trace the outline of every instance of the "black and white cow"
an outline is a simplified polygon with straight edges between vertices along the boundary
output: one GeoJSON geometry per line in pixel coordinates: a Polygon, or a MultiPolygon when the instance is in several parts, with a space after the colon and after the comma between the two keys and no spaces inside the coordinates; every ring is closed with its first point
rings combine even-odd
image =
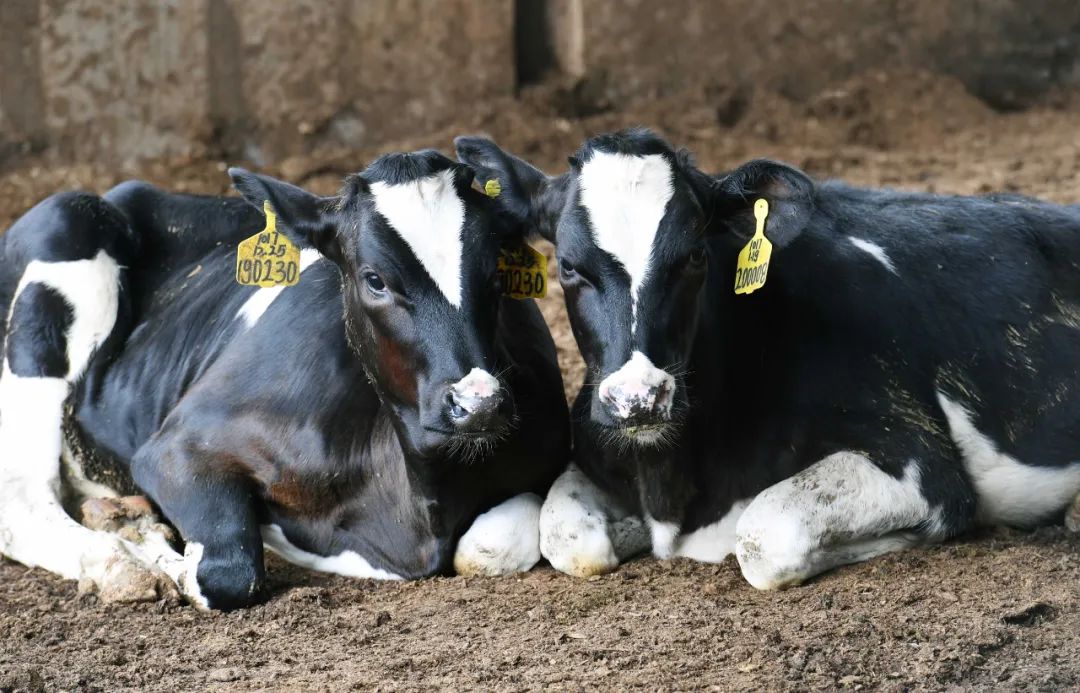
{"type": "Polygon", "coordinates": [[[472,183],[472,171],[434,151],[386,155],[347,181],[340,195],[323,199],[280,181],[234,168],[229,172],[243,199],[172,195],[140,182],[122,184],[105,195],[58,193],[32,209],[2,237],[1,303],[8,316],[0,390],[0,554],[93,585],[113,599],[151,598],[177,585],[192,601],[215,608],[234,608],[257,600],[264,577],[263,545],[296,564],[349,576],[411,579],[447,571],[492,574],[529,569],[538,559],[540,497],[567,463],[570,426],[552,339],[534,303],[501,298],[495,270],[500,243],[513,239],[514,227],[472,183]],[[160,535],[128,539],[82,527],[64,512],[62,486],[73,485],[93,496],[112,494],[71,459],[62,477],[64,402],[70,402],[76,431],[104,469],[125,471],[179,531],[186,545],[182,556],[160,535]],[[302,248],[298,286],[242,287],[235,282],[237,242],[263,229],[266,202],[276,211],[278,228],[302,248]]]}
{"type": "Polygon", "coordinates": [[[573,409],[576,464],[554,484],[541,514],[541,551],[558,569],[580,576],[610,570],[622,559],[651,544],[653,554],[718,561],[734,551],[748,582],[762,589],[794,584],[827,569],[924,542],[942,541],[977,524],[1035,525],[1060,519],[1080,490],[1080,210],[1013,196],[967,198],[859,189],[835,182],[818,184],[791,166],[757,159],[715,179],[698,172],[689,158],[647,131],[635,130],[591,138],[572,159],[570,172],[550,178],[482,138],[458,138],[458,158],[472,165],[480,182],[498,178],[505,209],[555,243],[571,324],[589,371],[573,409]],[[768,202],[765,235],[775,247],[763,288],[736,295],[737,256],[756,232],[755,203],[768,202]]]}

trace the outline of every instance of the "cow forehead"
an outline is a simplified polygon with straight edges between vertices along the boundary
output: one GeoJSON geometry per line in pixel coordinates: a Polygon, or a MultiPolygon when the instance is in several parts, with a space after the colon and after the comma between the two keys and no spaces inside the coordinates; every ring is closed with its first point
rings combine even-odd
{"type": "Polygon", "coordinates": [[[465,205],[457,190],[453,170],[444,170],[428,176],[397,184],[390,184],[380,181],[372,183],[370,188],[376,210],[405,242],[451,305],[460,308],[462,297],[461,269],[463,246],[462,234],[465,220],[465,205]]]}
{"type": "Polygon", "coordinates": [[[674,192],[674,175],[671,162],[661,154],[635,155],[597,151],[582,166],[579,176],[580,204],[589,213],[594,243],[624,267],[631,279],[631,299],[636,302],[637,292],[649,273],[650,258],[657,231],[674,192]]]}

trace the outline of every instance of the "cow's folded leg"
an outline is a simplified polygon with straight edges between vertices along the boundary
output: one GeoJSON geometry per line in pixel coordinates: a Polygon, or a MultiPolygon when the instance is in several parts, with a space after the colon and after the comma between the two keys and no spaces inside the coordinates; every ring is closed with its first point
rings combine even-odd
{"type": "Polygon", "coordinates": [[[901,476],[894,476],[879,468],[864,455],[852,452],[842,452],[828,456],[800,473],[768,488],[756,497],[739,519],[736,529],[736,554],[744,577],[758,589],[774,589],[797,584],[817,574],[838,566],[862,561],[885,553],[944,538],[948,534],[938,508],[931,505],[923,493],[920,466],[916,461],[908,461],[901,476]]]}
{"type": "Polygon", "coordinates": [[[480,575],[493,576],[528,571],[540,560],[539,527],[542,499],[534,493],[524,493],[503,502],[478,517],[458,542],[454,558],[455,571],[461,575],[480,575]]]}
{"type": "Polygon", "coordinates": [[[1073,532],[1080,532],[1080,494],[1078,494],[1071,506],[1066,512],[1065,520],[1065,524],[1068,529],[1073,532]]]}
{"type": "Polygon", "coordinates": [[[570,465],[564,473],[554,482],[542,507],[540,518],[540,547],[542,555],[558,570],[581,578],[605,573],[615,569],[621,562],[648,549],[651,541],[649,532],[640,518],[632,515],[623,509],[617,501],[598,487],[575,465],[570,465]]]}
{"type": "Polygon", "coordinates": [[[265,575],[263,544],[260,525],[252,503],[251,481],[237,470],[225,469],[216,463],[230,458],[202,448],[203,432],[190,439],[166,421],[166,428],[156,434],[137,452],[132,461],[132,475],[137,485],[149,495],[179,532],[185,544],[183,567],[177,569],[181,591],[194,604],[203,608],[228,610],[251,605],[259,599],[265,575]]]}
{"type": "Polygon", "coordinates": [[[115,325],[119,307],[120,267],[104,249],[94,251],[94,240],[104,240],[115,246],[119,229],[109,225],[109,210],[105,208],[94,218],[92,206],[105,204],[90,196],[69,202],[102,225],[91,229],[73,226],[78,242],[63,243],[68,227],[64,199],[39,208],[43,226],[12,228],[8,248],[27,240],[30,231],[40,240],[51,234],[60,235],[54,248],[42,243],[54,257],[30,260],[17,286],[8,317],[0,385],[0,554],[30,566],[40,567],[99,592],[103,599],[118,601],[149,600],[175,595],[175,587],[164,572],[141,563],[136,546],[112,535],[87,529],[70,517],[62,505],[61,449],[63,405],[73,386],[83,375],[95,351],[106,341],[115,325]],[[70,246],[88,257],[68,259],[54,256],[70,246]]]}

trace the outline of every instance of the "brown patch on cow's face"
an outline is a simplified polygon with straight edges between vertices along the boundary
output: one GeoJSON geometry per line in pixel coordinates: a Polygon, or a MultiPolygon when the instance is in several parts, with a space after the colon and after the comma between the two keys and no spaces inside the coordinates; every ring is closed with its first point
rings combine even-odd
{"type": "Polygon", "coordinates": [[[412,361],[404,348],[397,342],[376,330],[376,349],[378,368],[378,375],[385,389],[396,398],[406,404],[415,406],[418,401],[416,375],[412,365],[412,361]]]}

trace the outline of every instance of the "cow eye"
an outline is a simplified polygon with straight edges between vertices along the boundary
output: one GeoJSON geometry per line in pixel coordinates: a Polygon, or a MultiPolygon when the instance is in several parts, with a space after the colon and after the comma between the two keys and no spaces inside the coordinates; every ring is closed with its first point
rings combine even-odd
{"type": "Polygon", "coordinates": [[[701,246],[697,246],[690,254],[688,258],[688,262],[691,266],[698,267],[703,266],[707,257],[705,246],[701,246]]]}
{"type": "Polygon", "coordinates": [[[560,260],[559,265],[560,275],[563,280],[572,280],[578,276],[577,269],[570,263],[564,260],[560,260]]]}
{"type": "Polygon", "coordinates": [[[380,295],[384,294],[386,290],[386,285],[378,274],[368,271],[363,274],[363,279],[366,286],[373,294],[380,295]]]}

